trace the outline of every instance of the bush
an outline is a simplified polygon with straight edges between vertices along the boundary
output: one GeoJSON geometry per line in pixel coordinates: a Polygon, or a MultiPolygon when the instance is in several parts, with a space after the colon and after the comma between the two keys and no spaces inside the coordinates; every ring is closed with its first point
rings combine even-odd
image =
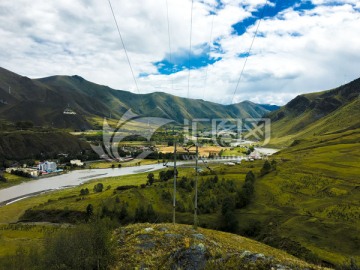
{"type": "Polygon", "coordinates": [[[147,177],[148,181],[146,182],[150,185],[152,185],[155,180],[154,175],[153,173],[149,173],[147,177]]]}
{"type": "Polygon", "coordinates": [[[0,182],[6,183],[7,181],[7,180],[2,173],[1,175],[0,173],[0,182]]]}
{"type": "Polygon", "coordinates": [[[97,192],[102,192],[104,187],[102,183],[99,183],[95,185],[93,190],[95,191],[93,192],[99,193],[97,192]]]}
{"type": "Polygon", "coordinates": [[[116,189],[117,191],[121,191],[128,190],[133,188],[137,188],[137,186],[133,185],[126,185],[122,186],[118,186],[116,189]]]}
{"type": "Polygon", "coordinates": [[[82,196],[88,195],[89,193],[89,189],[87,188],[83,189],[81,189],[80,194],[82,196]]]}

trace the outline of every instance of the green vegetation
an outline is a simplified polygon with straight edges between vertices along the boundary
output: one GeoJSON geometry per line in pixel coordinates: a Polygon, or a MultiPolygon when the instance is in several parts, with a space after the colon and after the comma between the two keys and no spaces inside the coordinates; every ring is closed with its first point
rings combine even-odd
{"type": "MultiPolygon", "coordinates": [[[[73,228],[68,226],[66,229],[54,228],[50,233],[50,228],[46,228],[43,236],[44,240],[36,244],[32,243],[26,246],[24,245],[18,247],[14,254],[7,255],[0,258],[0,266],[4,269],[34,269],[38,270],[43,269],[90,269],[108,269],[114,259],[114,246],[110,240],[111,234],[111,225],[104,221],[97,221],[84,225],[80,225],[73,228]]],[[[30,230],[25,225],[23,228],[30,230]]]]}
{"type": "Polygon", "coordinates": [[[4,132],[0,131],[0,164],[4,165],[7,160],[19,160],[23,161],[29,159],[36,159],[36,160],[52,158],[59,158],[58,153],[67,153],[71,156],[75,157],[80,156],[83,160],[90,159],[94,155],[88,143],[79,140],[74,136],[62,131],[43,132],[31,131],[24,131],[4,132]]]}
{"type": "Polygon", "coordinates": [[[146,224],[134,224],[115,230],[114,237],[117,242],[121,243],[116,250],[116,256],[115,269],[138,269],[142,267],[150,269],[252,269],[270,269],[276,265],[280,265],[294,269],[325,269],[304,262],[282,251],[270,247],[255,241],[233,234],[201,228],[194,230],[193,227],[185,225],[159,224],[146,224]]]}
{"type": "MultiPolygon", "coordinates": [[[[111,118],[110,122],[115,124],[127,110],[131,109],[136,113],[142,115],[172,119],[181,124],[184,119],[191,119],[208,117],[223,118],[240,117],[244,118],[253,117],[258,118],[269,112],[271,108],[246,101],[232,105],[223,105],[196,99],[189,99],[177,97],[169,94],[157,92],[143,95],[139,95],[126,91],[116,90],[90,82],[78,76],[54,76],[46,78],[33,80],[21,76],[4,69],[0,67],[0,79],[1,85],[11,85],[15,93],[11,96],[12,106],[1,106],[0,113],[2,119],[13,121],[31,121],[36,126],[46,126],[76,130],[101,129],[104,117],[111,118]],[[69,106],[77,115],[66,115],[62,113],[69,106]]],[[[131,128],[131,122],[125,126],[131,128]]]]}
{"type": "Polygon", "coordinates": [[[4,172],[6,173],[0,174],[0,189],[5,188],[22,183],[22,182],[32,180],[32,179],[25,177],[20,176],[13,174],[8,173],[4,172]]]}

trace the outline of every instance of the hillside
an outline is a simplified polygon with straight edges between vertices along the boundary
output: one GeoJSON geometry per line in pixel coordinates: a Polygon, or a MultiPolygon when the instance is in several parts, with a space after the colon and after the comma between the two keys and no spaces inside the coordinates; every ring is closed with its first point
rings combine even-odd
{"type": "Polygon", "coordinates": [[[41,159],[46,158],[57,158],[58,154],[65,153],[73,156],[77,156],[86,150],[91,150],[90,145],[86,142],[81,141],[77,138],[65,132],[58,131],[48,132],[24,131],[17,131],[13,132],[0,132],[0,162],[5,159],[10,160],[41,159]]]}
{"type": "Polygon", "coordinates": [[[27,246],[23,248],[17,248],[15,252],[0,248],[0,269],[14,270],[23,269],[115,269],[179,269],[194,270],[233,269],[288,270],[292,269],[305,270],[326,269],[305,262],[282,251],[238,235],[200,228],[195,229],[191,226],[187,225],[163,223],[156,224],[144,223],[134,224],[122,227],[112,226],[104,221],[90,224],[73,226],[55,226],[51,224],[39,224],[35,226],[29,224],[7,225],[0,225],[0,241],[3,245],[13,249],[14,241],[27,241],[27,246]]]}
{"type": "Polygon", "coordinates": [[[183,119],[206,118],[246,118],[251,117],[258,118],[278,107],[276,106],[260,105],[247,101],[232,105],[223,105],[196,99],[181,98],[169,94],[158,92],[147,94],[136,94],[126,91],[116,90],[90,82],[78,76],[55,76],[39,79],[30,79],[0,68],[0,114],[3,119],[14,122],[22,120],[32,121],[35,125],[46,126],[52,126],[60,128],[68,128],[87,129],[95,126],[95,119],[110,117],[120,119],[123,113],[130,109],[141,115],[169,118],[183,124],[183,119]],[[77,115],[64,115],[64,111],[69,106],[77,115]]]}
{"type": "Polygon", "coordinates": [[[196,230],[191,226],[187,225],[159,224],[151,224],[147,223],[130,225],[117,230],[115,236],[116,240],[122,243],[116,250],[117,256],[117,261],[114,269],[136,269],[140,268],[159,269],[253,269],[325,269],[304,262],[282,251],[270,247],[260,243],[238,235],[200,228],[196,230]]]}
{"type": "Polygon", "coordinates": [[[268,115],[272,121],[272,143],[288,145],[295,139],[308,138],[316,136],[334,133],[339,133],[353,129],[360,128],[360,78],[347,84],[334,89],[321,92],[299,95],[277,111],[272,112],[268,115]]]}

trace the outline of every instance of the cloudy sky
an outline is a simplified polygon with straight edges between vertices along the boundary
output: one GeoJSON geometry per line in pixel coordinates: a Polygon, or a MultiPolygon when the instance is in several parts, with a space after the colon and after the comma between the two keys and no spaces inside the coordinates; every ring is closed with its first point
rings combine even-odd
{"type": "Polygon", "coordinates": [[[298,94],[333,88],[360,77],[360,1],[354,0],[217,0],[188,0],[110,0],[135,76],[138,88],[135,84],[112,14],[108,0],[59,0],[55,1],[35,0],[0,0],[0,66],[30,78],[36,78],[54,75],[79,75],[93,82],[142,94],[157,91],[161,91],[184,97],[197,98],[227,104],[245,100],[282,105],[298,94]]]}

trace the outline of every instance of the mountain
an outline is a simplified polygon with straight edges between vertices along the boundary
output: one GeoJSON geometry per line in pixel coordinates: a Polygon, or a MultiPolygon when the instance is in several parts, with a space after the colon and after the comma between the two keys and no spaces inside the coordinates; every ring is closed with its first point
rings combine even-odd
{"type": "Polygon", "coordinates": [[[298,139],[343,132],[360,128],[360,78],[334,89],[310,94],[299,95],[277,111],[272,112],[268,115],[272,121],[272,133],[273,141],[287,144],[291,143],[294,139],[298,139]]]}
{"type": "Polygon", "coordinates": [[[14,122],[19,121],[31,121],[36,125],[45,125],[63,128],[80,128],[84,129],[91,128],[104,117],[110,117],[120,119],[124,112],[130,109],[135,113],[146,116],[163,117],[172,119],[182,124],[184,119],[205,118],[259,118],[277,108],[266,105],[260,105],[247,101],[231,105],[223,105],[197,99],[187,99],[160,92],[145,94],[135,94],[127,91],[117,90],[90,82],[79,76],[55,76],[39,79],[30,79],[0,68],[0,105],[0,113],[3,119],[14,122]],[[66,108],[70,109],[77,114],[63,114],[66,108]]]}

